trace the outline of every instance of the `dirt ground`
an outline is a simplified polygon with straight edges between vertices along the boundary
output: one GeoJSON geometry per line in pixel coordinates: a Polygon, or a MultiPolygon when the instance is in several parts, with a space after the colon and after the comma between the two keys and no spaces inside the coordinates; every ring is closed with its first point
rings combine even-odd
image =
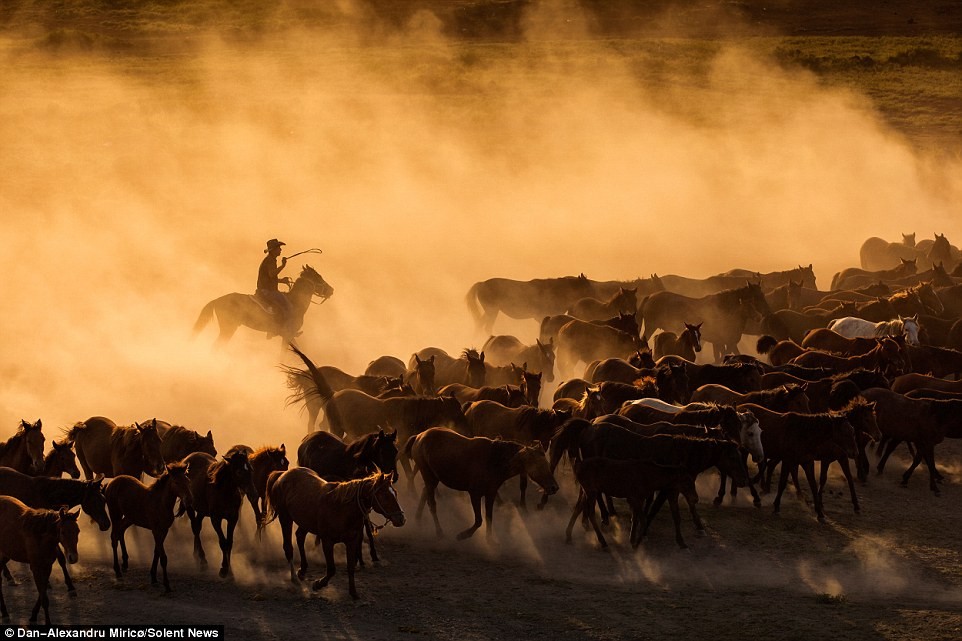
{"type": "MultiPolygon", "coordinates": [[[[482,531],[465,543],[452,536],[470,522],[468,497],[447,490],[438,497],[446,538],[436,540],[429,516],[415,519],[416,499],[401,479],[402,501],[410,519],[403,528],[385,528],[378,538],[382,562],[357,573],[360,601],[350,599],[341,551],[338,572],[329,587],[314,593],[308,584],[323,572],[321,552],[308,545],[311,567],[308,583],[297,587],[289,583],[276,522],[261,542],[255,540],[250,512],[244,513],[234,557],[235,575],[230,581],[217,578],[218,550],[212,530],[205,528],[205,544],[213,568],[199,571],[191,557],[190,526],[181,518],[169,536],[171,595],[148,583],[149,549],[144,531],[131,535],[131,570],[121,582],[112,577],[108,536],[83,522],[81,562],[73,568],[79,597],[67,598],[58,568],[53,571],[52,614],[55,623],[94,624],[144,623],[223,624],[231,639],[397,639],[583,638],[600,639],[689,638],[816,639],[957,639],[962,637],[962,575],[959,537],[962,502],[959,444],[951,442],[937,449],[948,478],[941,499],[927,490],[927,473],[916,473],[906,490],[898,482],[907,459],[894,456],[884,475],[859,488],[863,514],[854,515],[840,476],[833,476],[826,499],[827,523],[819,526],[810,507],[788,492],[779,517],[772,515],[770,495],[757,510],[743,494],[717,508],[710,505],[717,478],[707,473],[700,481],[701,509],[710,533],[698,538],[689,519],[682,522],[689,551],[676,548],[667,511],[657,519],[650,539],[636,552],[629,550],[621,527],[613,525],[609,551],[601,551],[593,537],[576,525],[574,544],[564,544],[564,529],[575,492],[569,469],[562,470],[562,491],[543,512],[522,513],[507,503],[496,507],[493,538],[482,531]]],[[[23,584],[3,590],[15,623],[25,623],[35,595],[25,567],[13,568],[23,584]]],[[[516,482],[512,480],[501,494],[515,497],[516,482]]]]}

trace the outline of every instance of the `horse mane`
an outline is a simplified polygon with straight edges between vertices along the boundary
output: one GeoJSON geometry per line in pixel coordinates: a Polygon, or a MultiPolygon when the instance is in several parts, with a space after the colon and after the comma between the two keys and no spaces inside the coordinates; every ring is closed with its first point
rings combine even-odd
{"type": "Polygon", "coordinates": [[[348,503],[358,500],[360,493],[364,490],[366,485],[373,485],[376,480],[380,476],[380,472],[375,472],[368,476],[348,481],[336,482],[331,482],[328,484],[330,497],[333,501],[340,503],[348,503]]]}
{"type": "Polygon", "coordinates": [[[488,461],[488,468],[495,470],[505,470],[509,468],[511,460],[520,452],[524,445],[515,441],[503,440],[493,440],[488,461]]]}
{"type": "MultiPolygon", "coordinates": [[[[282,454],[280,448],[267,445],[251,451],[251,452],[248,456],[249,461],[253,461],[261,458],[271,456],[276,453],[278,454],[282,454]]],[[[226,455],[230,455],[230,450],[226,455]]]]}
{"type": "Polygon", "coordinates": [[[887,337],[891,330],[898,334],[904,332],[904,322],[900,319],[894,319],[889,321],[884,321],[876,325],[874,335],[879,338],[887,337]]]}
{"type": "Polygon", "coordinates": [[[72,427],[63,429],[62,432],[64,435],[65,442],[75,443],[77,434],[82,430],[86,428],[86,424],[83,422],[76,422],[72,427]]]}
{"type": "Polygon", "coordinates": [[[476,348],[466,348],[461,352],[460,358],[468,361],[473,360],[480,360],[480,354],[476,348]]]}
{"type": "Polygon", "coordinates": [[[632,386],[639,389],[645,390],[658,389],[656,376],[646,375],[648,376],[643,376],[633,381],[632,386]]]}
{"type": "Polygon", "coordinates": [[[207,476],[210,482],[217,488],[221,488],[229,483],[231,478],[228,460],[222,458],[211,464],[207,471],[207,476]]]}

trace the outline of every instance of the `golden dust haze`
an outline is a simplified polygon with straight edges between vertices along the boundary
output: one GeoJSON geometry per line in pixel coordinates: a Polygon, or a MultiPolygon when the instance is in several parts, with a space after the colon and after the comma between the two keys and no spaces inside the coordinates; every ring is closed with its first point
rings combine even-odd
{"type": "MultiPolygon", "coordinates": [[[[524,18],[528,37],[514,45],[445,42],[430,15],[418,15],[409,32],[375,45],[344,32],[302,31],[238,42],[211,35],[198,51],[139,59],[43,53],[25,39],[0,40],[0,208],[4,302],[0,367],[0,435],[7,437],[20,418],[42,418],[53,429],[99,414],[123,423],[155,417],[214,433],[221,451],[233,442],[296,444],[305,419],[283,403],[287,394],[277,363],[290,361],[276,340],[242,328],[224,350],[213,350],[214,325],[194,339],[190,329],[205,302],[231,291],[252,292],[265,240],[276,237],[287,242],[286,253],[319,246],[325,254],[294,258],[286,274],[313,265],[337,291],[326,304],[309,309],[300,346],[317,361],[359,374],[370,360],[385,353],[402,357],[431,344],[453,351],[482,344],[463,299],[472,282],[496,276],[524,279],[583,273],[598,280],[672,273],[702,277],[737,266],[766,271],[813,263],[823,289],[836,269],[857,263],[859,244],[871,234],[896,240],[901,232],[960,234],[961,163],[924,157],[885,125],[868,100],[854,93],[827,88],[808,72],[789,71],[732,45],[722,47],[704,69],[688,69],[653,88],[613,43],[585,38],[578,14],[561,15],[536,7],[524,18]]],[[[503,323],[495,326],[532,342],[535,323],[503,323]]]]}

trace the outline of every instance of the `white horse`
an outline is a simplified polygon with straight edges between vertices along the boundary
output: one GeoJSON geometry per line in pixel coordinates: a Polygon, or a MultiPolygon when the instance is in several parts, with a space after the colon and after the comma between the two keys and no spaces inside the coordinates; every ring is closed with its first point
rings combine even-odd
{"type": "Polygon", "coordinates": [[[916,316],[900,318],[876,323],[855,317],[847,317],[834,320],[829,323],[828,328],[847,338],[865,337],[870,338],[905,335],[907,344],[915,346],[920,345],[918,335],[920,326],[916,316]]]}

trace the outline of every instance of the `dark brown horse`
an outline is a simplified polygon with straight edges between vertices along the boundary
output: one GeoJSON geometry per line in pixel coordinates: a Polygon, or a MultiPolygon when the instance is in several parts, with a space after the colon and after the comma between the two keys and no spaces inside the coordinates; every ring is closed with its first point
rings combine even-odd
{"type": "MultiPolygon", "coordinates": [[[[65,549],[68,563],[76,563],[78,559],[77,545],[79,537],[77,519],[79,512],[68,512],[65,507],[58,510],[32,509],[17,499],[7,496],[0,496],[0,564],[5,570],[8,560],[30,564],[38,594],[29,622],[36,625],[40,609],[44,610],[45,624],[50,625],[48,588],[51,569],[54,561],[60,553],[61,546],[65,549]]],[[[0,583],[0,616],[9,621],[9,615],[0,583]]]]}
{"type": "Polygon", "coordinates": [[[256,523],[260,524],[261,518],[257,506],[258,499],[247,454],[241,450],[234,450],[219,461],[205,452],[196,452],[183,459],[188,468],[190,486],[191,504],[186,509],[194,536],[194,555],[203,568],[207,566],[206,555],[202,545],[200,535],[205,517],[209,519],[217,535],[222,554],[222,565],[218,574],[223,578],[230,574],[234,531],[238,521],[243,498],[246,497],[255,510],[256,523]],[[223,527],[226,520],[226,533],[223,527]]]}
{"type": "Polygon", "coordinates": [[[289,461],[287,457],[285,444],[281,443],[280,447],[264,446],[256,450],[246,445],[235,445],[224,455],[230,457],[235,451],[242,451],[246,453],[251,467],[253,481],[259,502],[254,510],[255,514],[263,514],[266,509],[267,485],[269,475],[276,471],[286,471],[289,467],[289,461]]]}
{"type": "MultiPolygon", "coordinates": [[[[838,448],[848,458],[857,458],[858,450],[853,427],[846,414],[807,414],[774,412],[756,404],[739,405],[739,409],[750,411],[757,417],[762,431],[762,441],[766,457],[771,462],[781,461],[778,491],[773,504],[774,512],[779,514],[781,498],[787,484],[789,474],[799,466],[804,470],[814,499],[814,508],[819,521],[825,520],[821,496],[818,489],[813,463],[824,456],[828,448],[838,448]]],[[[765,471],[760,469],[759,476],[765,471]]]]}
{"type": "Polygon", "coordinates": [[[397,357],[386,355],[378,358],[370,362],[364,372],[364,376],[373,376],[377,377],[384,376],[394,378],[403,376],[407,369],[403,361],[397,357]]]}
{"type": "Polygon", "coordinates": [[[467,305],[479,328],[487,335],[491,334],[496,319],[499,313],[515,319],[540,319],[547,315],[561,313],[577,300],[584,297],[595,296],[597,292],[594,285],[583,273],[578,276],[521,281],[499,278],[494,278],[473,284],[466,296],[467,305]]]}
{"type": "Polygon", "coordinates": [[[915,248],[915,233],[910,234],[902,234],[902,241],[898,243],[891,243],[877,237],[870,237],[863,243],[860,249],[860,260],[862,269],[873,271],[896,268],[900,263],[900,259],[908,260],[917,258],[918,252],[915,248]]]}
{"type": "Polygon", "coordinates": [[[529,476],[549,495],[557,492],[558,484],[551,472],[541,446],[529,447],[517,442],[490,439],[483,437],[465,437],[445,428],[432,428],[410,438],[403,447],[402,455],[413,459],[425,483],[417,514],[419,519],[427,502],[430,507],[438,538],[444,535],[438,520],[435,493],[439,482],[455,490],[469,493],[475,517],[474,525],[456,535],[459,541],[468,538],[482,525],[481,501],[485,502],[487,533],[491,535],[494,501],[500,488],[509,478],[521,474],[529,476]]]}
{"type": "Polygon", "coordinates": [[[321,297],[322,302],[334,294],[334,290],[313,268],[305,265],[289,291],[285,295],[290,303],[292,318],[285,328],[279,324],[276,314],[270,312],[255,296],[236,292],[219,297],[204,306],[193,328],[194,334],[198,333],[216,316],[219,328],[217,344],[226,344],[241,325],[272,335],[280,335],[286,344],[296,336],[283,334],[298,331],[303,323],[303,319],[315,296],[321,297]]]}
{"type": "MultiPolygon", "coordinates": [[[[413,357],[412,369],[405,372],[402,379],[406,384],[410,385],[416,395],[431,396],[438,394],[438,386],[436,382],[436,371],[435,363],[437,355],[433,354],[429,357],[422,360],[416,353],[413,357]]],[[[372,396],[377,396],[377,393],[365,392],[372,396]]]]}
{"type": "Polygon", "coordinates": [[[626,461],[599,457],[594,457],[573,463],[575,477],[580,487],[579,497],[566,530],[566,542],[571,542],[571,533],[579,513],[590,522],[603,550],[607,544],[597,520],[594,507],[603,493],[609,497],[626,499],[631,510],[631,525],[629,533],[629,542],[634,549],[640,544],[642,536],[642,520],[646,518],[645,502],[651,500],[654,495],[665,490],[675,525],[676,541],[681,548],[688,548],[681,534],[680,517],[677,498],[680,492],[691,503],[697,503],[698,498],[693,479],[686,466],[665,466],[651,461],[631,460],[626,461]]]}
{"type": "Polygon", "coordinates": [[[742,394],[720,385],[709,384],[701,387],[692,394],[690,402],[716,403],[722,405],[740,405],[748,403],[752,403],[760,405],[774,411],[806,413],[810,411],[809,400],[804,388],[799,385],[789,385],[767,390],[762,390],[742,394]]]}
{"type": "Polygon", "coordinates": [[[808,351],[795,358],[792,362],[805,367],[827,368],[836,373],[841,373],[861,368],[878,370],[887,373],[901,373],[907,370],[906,361],[902,347],[894,339],[886,338],[879,341],[876,347],[864,354],[850,357],[838,356],[818,351],[808,351]]]}
{"type": "Polygon", "coordinates": [[[911,399],[886,389],[874,388],[863,392],[863,396],[868,400],[876,403],[876,414],[878,426],[882,436],[879,447],[885,447],[877,465],[877,472],[881,474],[888,458],[898,445],[904,441],[914,445],[916,450],[913,461],[902,477],[902,485],[907,486],[908,480],[918,465],[924,460],[929,469],[931,491],[937,496],[941,494],[936,482],[942,477],[936,468],[934,448],[944,440],[948,432],[962,433],[962,400],[950,400],[911,399]]]}
{"type": "Polygon", "coordinates": [[[33,474],[39,473],[43,465],[45,437],[42,432],[42,422],[39,418],[35,423],[30,423],[22,419],[16,434],[0,444],[0,466],[10,467],[24,473],[33,474]]]}
{"type": "Polygon", "coordinates": [[[910,344],[905,346],[908,360],[911,364],[911,370],[917,372],[926,372],[938,377],[943,377],[962,374],[962,351],[953,349],[928,346],[915,346],[910,344]]]}
{"type": "Polygon", "coordinates": [[[892,382],[891,391],[901,394],[907,394],[912,391],[918,389],[926,389],[957,393],[962,392],[962,380],[956,381],[951,381],[940,377],[917,373],[913,372],[897,377],[892,382]]]}
{"type": "Polygon", "coordinates": [[[95,475],[110,477],[128,475],[138,478],[144,473],[158,478],[165,471],[161,449],[161,441],[154,418],[149,424],[135,424],[129,427],[120,427],[106,417],[92,417],[75,425],[67,431],[67,441],[74,443],[79,461],[87,479],[93,479],[95,475]]]}
{"type": "Polygon", "coordinates": [[[659,367],[666,365],[683,366],[687,375],[689,389],[697,389],[703,385],[710,384],[719,384],[741,393],[756,391],[761,388],[761,379],[762,373],[759,367],[752,363],[710,364],[699,365],[676,356],[669,355],[658,360],[659,367]]]}
{"type": "Polygon", "coordinates": [[[748,283],[743,287],[728,290],[698,298],[692,298],[669,291],[652,294],[642,302],[641,310],[646,334],[651,335],[658,329],[676,332],[682,331],[686,322],[704,323],[702,340],[712,343],[716,361],[720,361],[726,353],[739,353],[737,347],[749,318],[768,316],[771,312],[761,287],[757,284],[748,283]]]}
{"type": "Polygon", "coordinates": [[[60,478],[65,472],[71,479],[79,479],[81,473],[79,468],[77,467],[76,458],[72,443],[64,440],[59,441],[53,441],[51,450],[44,457],[39,472],[39,476],[54,478],[60,478]]]}
{"type": "Polygon", "coordinates": [[[830,290],[849,290],[869,284],[881,281],[896,279],[917,273],[917,258],[910,259],[900,258],[898,265],[890,269],[871,271],[854,267],[844,269],[834,275],[830,290]]]}
{"type": "Polygon", "coordinates": [[[828,328],[818,328],[808,333],[801,344],[801,348],[818,350],[834,353],[845,356],[854,356],[864,354],[875,348],[878,343],[878,339],[864,337],[848,338],[828,328]]]}
{"type": "MultiPolygon", "coordinates": [[[[58,509],[64,506],[70,508],[79,505],[83,511],[97,523],[101,531],[106,531],[110,526],[101,481],[81,481],[69,479],[30,476],[9,468],[0,467],[0,495],[16,498],[32,508],[42,509],[58,509]]],[[[68,571],[66,559],[62,553],[58,552],[57,560],[62,569],[68,593],[74,595],[75,589],[68,571]]],[[[13,580],[5,566],[2,572],[9,581],[13,580]]]]}
{"type": "Polygon", "coordinates": [[[768,335],[764,335],[759,337],[756,343],[756,350],[759,354],[767,356],[772,366],[777,367],[790,362],[795,358],[807,351],[803,347],[791,339],[779,340],[772,336],[768,335]]]}
{"type": "Polygon", "coordinates": [[[859,306],[855,303],[841,303],[823,311],[805,311],[779,310],[763,318],[760,327],[760,333],[770,335],[779,340],[785,340],[790,339],[798,343],[802,341],[807,333],[817,328],[824,327],[832,320],[843,317],[856,314],[859,306]]]}
{"type": "Polygon", "coordinates": [[[175,463],[167,465],[164,473],[149,487],[132,476],[120,475],[110,481],[105,491],[106,500],[112,525],[111,538],[115,575],[119,580],[128,567],[129,558],[126,547],[125,532],[132,525],[150,530],[154,538],[154,550],[150,573],[151,583],[157,584],[157,564],[161,565],[165,592],[170,591],[167,569],[167,555],[163,544],[175,517],[174,504],[180,499],[187,508],[191,505],[191,493],[186,464],[175,463]],[[122,552],[122,566],[118,559],[117,548],[119,542],[122,552]]]}
{"type": "Polygon", "coordinates": [[[701,340],[701,327],[703,323],[693,324],[685,323],[685,329],[678,336],[674,332],[664,331],[658,334],[652,339],[653,344],[652,353],[656,360],[665,355],[671,354],[679,356],[693,362],[696,360],[696,354],[701,352],[702,347],[701,340]]]}
{"type": "Polygon", "coordinates": [[[435,390],[451,383],[459,383],[469,385],[473,387],[483,387],[486,382],[485,353],[472,348],[467,348],[463,350],[459,358],[453,358],[440,348],[429,347],[421,350],[413,355],[408,364],[409,371],[414,371],[418,360],[423,361],[431,359],[435,370],[434,378],[435,390]]]}
{"type": "MultiPolygon", "coordinates": [[[[178,462],[194,452],[203,452],[216,458],[217,452],[213,442],[213,437],[210,429],[204,437],[195,431],[182,426],[172,425],[163,421],[157,421],[156,426],[161,439],[161,454],[165,463],[178,462]]],[[[146,420],[143,424],[150,423],[146,420]]]]}
{"type": "Polygon", "coordinates": [[[766,291],[789,284],[797,278],[801,286],[815,289],[817,285],[812,263],[807,266],[799,266],[789,270],[782,270],[765,273],[757,272],[745,269],[733,269],[719,275],[725,277],[737,277],[745,279],[757,279],[761,287],[766,291]]]}
{"type": "MultiPolygon", "coordinates": [[[[546,317],[542,319],[539,332],[540,342],[546,343],[555,341],[561,329],[570,322],[578,319],[565,313],[546,317]]],[[[638,334],[638,324],[635,312],[624,312],[604,320],[585,321],[593,325],[609,327],[630,333],[638,334]]]]}
{"type": "Polygon", "coordinates": [[[304,544],[308,534],[316,534],[320,539],[326,562],[326,575],[312,584],[315,590],[325,587],[335,574],[334,547],[335,543],[344,543],[347,551],[347,567],[350,594],[354,600],[358,598],[354,577],[355,569],[360,553],[365,524],[370,523],[368,514],[372,509],[386,518],[396,527],[404,526],[405,517],[391,483],[391,475],[377,472],[362,479],[340,482],[326,482],[311,469],[302,467],[283,472],[274,472],[268,480],[268,499],[264,525],[276,519],[281,523],[283,547],[290,569],[292,582],[297,583],[306,576],[308,567],[304,544]],[[298,525],[295,534],[300,557],[300,569],[295,572],[291,535],[294,524],[298,525]]]}
{"type": "Polygon", "coordinates": [[[626,312],[632,314],[636,313],[638,307],[637,298],[637,289],[628,289],[621,287],[608,299],[603,301],[592,297],[582,298],[573,303],[565,313],[578,319],[588,321],[605,319],[618,314],[626,312]]]}

